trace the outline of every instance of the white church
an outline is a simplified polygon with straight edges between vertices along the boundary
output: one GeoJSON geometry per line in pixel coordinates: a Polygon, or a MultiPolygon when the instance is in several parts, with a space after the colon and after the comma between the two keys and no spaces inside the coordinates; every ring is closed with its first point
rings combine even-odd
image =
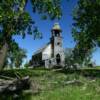
{"type": "Polygon", "coordinates": [[[38,50],[34,53],[30,62],[31,66],[35,67],[36,66],[45,66],[45,68],[51,68],[55,66],[57,67],[58,66],[64,66],[65,59],[64,50],[62,44],[62,39],[63,39],[61,35],[62,30],[61,29],[59,23],[55,23],[52,29],[51,30],[51,35],[50,42],[48,43],[43,47],[38,50]]]}

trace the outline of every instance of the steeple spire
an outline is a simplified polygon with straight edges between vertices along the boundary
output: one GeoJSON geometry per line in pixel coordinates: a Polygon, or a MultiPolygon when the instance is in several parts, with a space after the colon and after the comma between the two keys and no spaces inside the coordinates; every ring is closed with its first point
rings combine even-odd
{"type": "Polygon", "coordinates": [[[53,27],[52,30],[52,31],[55,30],[62,31],[58,22],[56,22],[53,27]]]}

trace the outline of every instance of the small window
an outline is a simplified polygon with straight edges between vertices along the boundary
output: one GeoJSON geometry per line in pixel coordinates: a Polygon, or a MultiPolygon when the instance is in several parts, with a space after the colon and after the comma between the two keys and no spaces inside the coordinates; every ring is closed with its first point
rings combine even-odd
{"type": "Polygon", "coordinates": [[[49,60],[49,64],[51,64],[51,60],[49,60]]]}
{"type": "Polygon", "coordinates": [[[60,42],[58,42],[57,45],[60,45],[60,42]]]}

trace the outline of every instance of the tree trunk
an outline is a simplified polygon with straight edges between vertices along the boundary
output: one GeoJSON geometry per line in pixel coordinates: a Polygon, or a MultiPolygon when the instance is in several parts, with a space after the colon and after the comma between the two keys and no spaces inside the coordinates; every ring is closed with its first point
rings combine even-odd
{"type": "Polygon", "coordinates": [[[2,70],[4,65],[7,54],[8,49],[8,45],[6,41],[5,43],[1,49],[0,52],[0,72],[2,70]]]}

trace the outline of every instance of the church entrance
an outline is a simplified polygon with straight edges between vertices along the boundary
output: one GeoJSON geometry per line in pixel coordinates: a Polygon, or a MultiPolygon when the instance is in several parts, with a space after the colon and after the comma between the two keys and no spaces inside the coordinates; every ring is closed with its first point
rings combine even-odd
{"type": "Polygon", "coordinates": [[[57,65],[59,65],[61,61],[60,54],[58,54],[57,53],[56,58],[57,65]]]}

